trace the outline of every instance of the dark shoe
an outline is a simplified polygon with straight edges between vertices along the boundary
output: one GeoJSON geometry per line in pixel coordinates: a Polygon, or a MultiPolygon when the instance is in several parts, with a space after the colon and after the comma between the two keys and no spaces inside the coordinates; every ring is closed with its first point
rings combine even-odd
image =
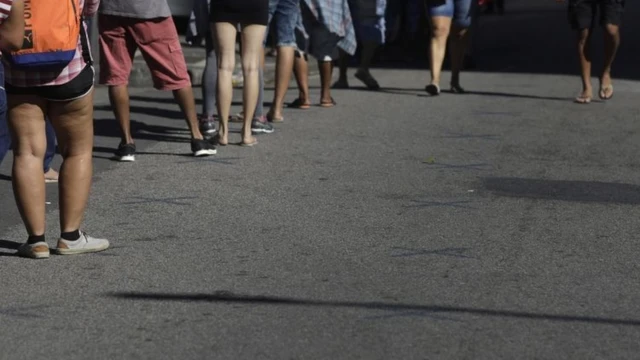
{"type": "Polygon", "coordinates": [[[195,157],[200,157],[214,155],[217,153],[215,146],[209,142],[205,140],[191,139],[191,148],[192,152],[195,157]]]}
{"type": "Polygon", "coordinates": [[[134,162],[135,160],[136,147],[135,144],[127,144],[121,143],[118,148],[114,154],[114,160],[122,162],[134,162]]]}
{"type": "Polygon", "coordinates": [[[210,137],[214,136],[217,132],[215,121],[214,117],[204,117],[200,119],[199,124],[199,128],[202,134],[208,137],[210,137]]]}
{"type": "Polygon", "coordinates": [[[440,89],[438,85],[434,84],[430,84],[426,86],[425,90],[429,95],[433,96],[437,96],[439,95],[441,90],[440,89]]]}
{"type": "Polygon", "coordinates": [[[266,121],[266,119],[254,119],[252,123],[252,128],[251,126],[252,133],[257,134],[261,133],[266,134],[270,134],[274,132],[275,130],[273,126],[266,121]]]}

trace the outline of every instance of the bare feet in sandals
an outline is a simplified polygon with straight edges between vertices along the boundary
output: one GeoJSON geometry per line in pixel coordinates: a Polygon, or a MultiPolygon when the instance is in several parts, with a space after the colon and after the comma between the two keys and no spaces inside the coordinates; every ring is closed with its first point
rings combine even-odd
{"type": "Polygon", "coordinates": [[[245,138],[238,144],[241,146],[246,147],[250,147],[254,146],[258,144],[258,142],[256,138],[252,136],[245,138]]]}
{"type": "Polygon", "coordinates": [[[338,103],[334,102],[336,101],[331,97],[327,99],[321,99],[320,106],[325,108],[329,108],[333,107],[338,103]]]}
{"type": "Polygon", "coordinates": [[[592,90],[591,88],[587,88],[582,91],[574,100],[575,103],[582,104],[588,104],[591,102],[592,98],[592,90]]]}
{"type": "Polygon", "coordinates": [[[612,86],[611,80],[610,78],[606,80],[608,81],[602,80],[601,83],[599,94],[600,99],[605,100],[609,100],[613,97],[614,93],[613,84],[612,86]]]}

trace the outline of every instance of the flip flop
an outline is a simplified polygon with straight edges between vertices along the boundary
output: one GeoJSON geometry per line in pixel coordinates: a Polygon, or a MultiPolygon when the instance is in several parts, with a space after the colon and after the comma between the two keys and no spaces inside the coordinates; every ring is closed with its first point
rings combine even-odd
{"type": "Polygon", "coordinates": [[[592,97],[586,97],[581,95],[577,97],[574,100],[575,103],[585,105],[590,103],[592,99],[590,98],[592,97]]]}
{"type": "Polygon", "coordinates": [[[432,96],[436,96],[440,94],[441,91],[439,86],[435,84],[430,84],[425,87],[425,91],[430,95],[432,96]]]}
{"type": "Polygon", "coordinates": [[[220,142],[220,137],[221,136],[217,135],[213,138],[214,145],[221,146],[227,146],[228,144],[229,143],[224,143],[220,142]]]}
{"type": "Polygon", "coordinates": [[[333,98],[332,97],[330,102],[322,102],[321,100],[320,106],[326,108],[330,108],[336,106],[337,104],[333,98]]]}
{"type": "Polygon", "coordinates": [[[274,117],[273,114],[269,113],[268,113],[266,117],[269,122],[277,123],[281,123],[284,122],[284,117],[274,117]]]}
{"type": "Polygon", "coordinates": [[[613,89],[613,85],[610,84],[610,85],[602,87],[601,88],[599,92],[599,95],[600,99],[605,100],[609,100],[613,97],[614,93],[613,89]],[[611,94],[608,96],[606,96],[607,91],[608,92],[611,94]]]}
{"type": "Polygon", "coordinates": [[[290,108],[292,108],[304,110],[309,109],[311,106],[311,104],[303,101],[302,99],[298,98],[292,102],[287,106],[290,108]]]}
{"type": "Polygon", "coordinates": [[[243,141],[242,141],[237,145],[244,147],[252,147],[258,144],[258,143],[257,139],[254,139],[254,141],[250,143],[246,143],[243,141]]]}

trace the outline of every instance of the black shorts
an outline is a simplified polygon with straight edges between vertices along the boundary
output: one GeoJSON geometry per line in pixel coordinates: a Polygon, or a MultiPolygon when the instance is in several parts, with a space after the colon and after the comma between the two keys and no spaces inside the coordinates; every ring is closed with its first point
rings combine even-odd
{"type": "Polygon", "coordinates": [[[599,21],[600,25],[621,25],[624,10],[625,0],[569,0],[569,20],[573,29],[578,30],[594,28],[596,20],[599,14],[599,21]]]}
{"type": "Polygon", "coordinates": [[[92,89],[94,85],[94,70],[91,65],[87,65],[75,78],[66,84],[49,86],[27,87],[21,87],[13,86],[7,82],[5,85],[6,93],[9,95],[35,95],[50,101],[69,101],[81,98],[87,95],[92,89]]]}

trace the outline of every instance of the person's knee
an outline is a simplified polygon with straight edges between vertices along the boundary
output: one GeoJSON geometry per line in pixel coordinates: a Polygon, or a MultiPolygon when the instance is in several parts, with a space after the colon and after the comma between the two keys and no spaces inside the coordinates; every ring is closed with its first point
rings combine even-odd
{"type": "Polygon", "coordinates": [[[221,56],[218,60],[218,68],[219,72],[228,72],[232,73],[234,71],[235,65],[235,54],[234,52],[233,56],[221,56]]]}
{"type": "Polygon", "coordinates": [[[246,74],[252,74],[258,72],[260,65],[260,61],[258,57],[251,58],[247,57],[247,58],[242,60],[242,64],[243,72],[246,74]]]}
{"type": "Polygon", "coordinates": [[[435,38],[439,38],[448,37],[448,36],[450,32],[450,26],[449,26],[442,24],[433,24],[432,29],[432,36],[435,38]]]}
{"type": "Polygon", "coordinates": [[[619,27],[618,25],[610,24],[606,24],[604,28],[607,35],[611,37],[617,37],[619,34],[619,27]]]}

